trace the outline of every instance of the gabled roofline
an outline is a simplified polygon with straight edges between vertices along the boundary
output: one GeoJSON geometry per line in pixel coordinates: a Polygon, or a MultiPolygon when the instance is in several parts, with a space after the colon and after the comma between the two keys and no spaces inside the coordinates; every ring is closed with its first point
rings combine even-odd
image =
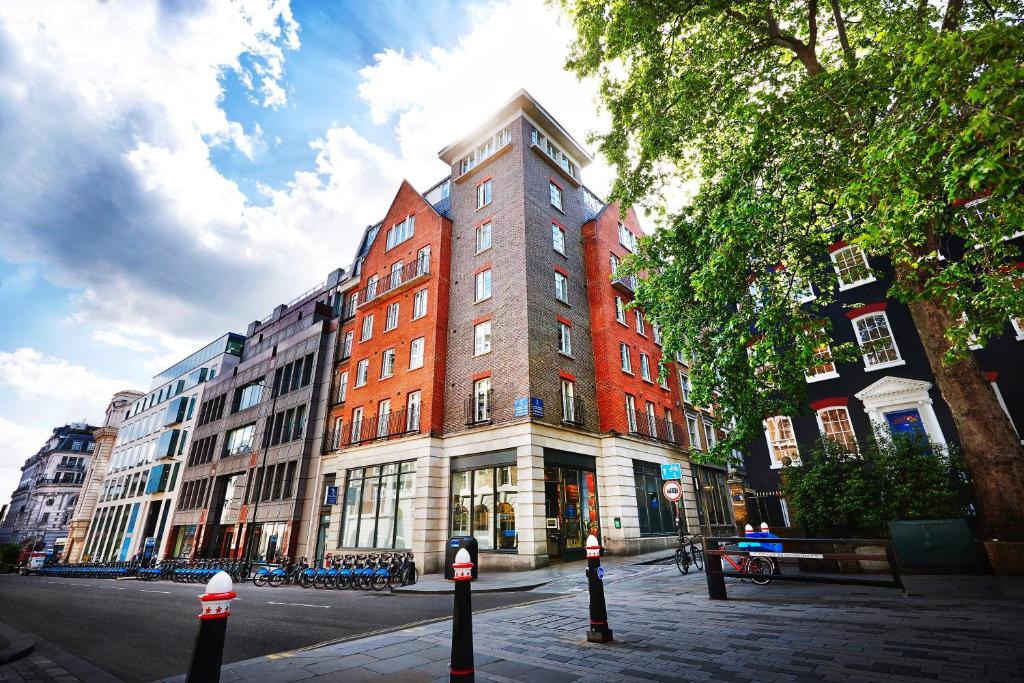
{"type": "Polygon", "coordinates": [[[581,167],[587,166],[593,159],[592,155],[531,95],[524,89],[520,89],[515,95],[473,131],[457,139],[439,151],[437,156],[450,165],[467,145],[474,144],[483,135],[515,112],[521,111],[551,127],[546,132],[560,144],[565,147],[578,159],[581,167]]]}

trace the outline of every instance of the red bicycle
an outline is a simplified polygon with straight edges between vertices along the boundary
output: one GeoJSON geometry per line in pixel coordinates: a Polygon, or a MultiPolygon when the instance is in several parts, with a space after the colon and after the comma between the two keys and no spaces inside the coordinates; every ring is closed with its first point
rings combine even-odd
{"type": "MultiPolygon", "coordinates": [[[[731,565],[737,573],[748,575],[751,581],[758,585],[766,585],[771,582],[771,577],[776,571],[775,561],[768,557],[752,556],[740,556],[738,564],[729,554],[723,554],[721,557],[731,565]]],[[[739,550],[733,546],[732,550],[739,550]]],[[[725,548],[726,552],[731,548],[725,548]]],[[[745,580],[742,576],[740,580],[745,580]]]]}

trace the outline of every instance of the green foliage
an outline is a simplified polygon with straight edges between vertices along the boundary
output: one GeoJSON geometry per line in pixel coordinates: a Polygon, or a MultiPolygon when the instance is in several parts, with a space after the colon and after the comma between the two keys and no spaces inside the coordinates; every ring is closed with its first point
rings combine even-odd
{"type": "Polygon", "coordinates": [[[0,544],[0,572],[10,571],[16,563],[21,550],[20,546],[16,544],[0,544]]]}
{"type": "Polygon", "coordinates": [[[888,535],[887,523],[892,520],[960,517],[964,514],[968,484],[959,453],[947,453],[943,447],[919,440],[903,437],[895,440],[871,441],[861,446],[859,453],[852,453],[832,440],[821,440],[799,465],[785,468],[782,478],[782,489],[798,520],[812,535],[839,537],[884,537],[888,535]]]}
{"type": "MultiPolygon", "coordinates": [[[[660,219],[657,233],[641,240],[640,251],[621,266],[624,273],[645,274],[635,301],[665,332],[666,357],[677,351],[696,360],[691,376],[697,403],[715,406],[719,426],[736,426],[709,457],[716,460],[762,436],[762,419],[772,416],[807,412],[805,373],[815,365],[815,350],[830,336],[825,307],[835,302],[839,284],[826,252],[836,240],[862,245],[870,255],[883,257],[897,269],[890,295],[902,300],[939,299],[954,317],[938,355],[953,361],[1004,328],[1010,316],[1024,317],[1020,272],[1005,265],[1022,259],[1018,249],[1006,240],[1024,228],[1024,31],[1020,2],[951,3],[940,13],[933,3],[914,1],[712,1],[562,0],[577,28],[578,40],[568,65],[580,75],[600,77],[602,102],[612,116],[611,132],[596,139],[602,152],[618,169],[611,200],[648,206],[660,219]],[[664,197],[679,180],[699,179],[700,190],[687,207],[670,214],[664,197]],[[965,209],[959,201],[983,193],[989,198],[980,211],[965,209]],[[939,259],[939,248],[963,243],[963,257],[939,259]],[[817,298],[806,304],[796,295],[810,284],[817,298]]],[[[831,347],[835,360],[859,360],[861,349],[840,345],[831,347]]]]}

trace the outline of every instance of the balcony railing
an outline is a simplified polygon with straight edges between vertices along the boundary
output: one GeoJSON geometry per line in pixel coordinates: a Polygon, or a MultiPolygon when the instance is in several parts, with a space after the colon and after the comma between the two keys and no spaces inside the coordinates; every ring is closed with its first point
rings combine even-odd
{"type": "Polygon", "coordinates": [[[363,306],[375,300],[400,289],[412,283],[424,279],[430,275],[430,264],[428,259],[418,259],[405,265],[401,269],[387,273],[376,282],[355,292],[354,296],[359,307],[363,306]]]}
{"type": "Polygon", "coordinates": [[[637,288],[637,280],[635,276],[623,276],[612,280],[612,285],[628,294],[633,294],[637,288]]]}
{"type": "Polygon", "coordinates": [[[490,424],[494,423],[494,400],[493,391],[486,393],[486,398],[479,397],[474,394],[466,398],[465,405],[465,424],[468,426],[474,426],[490,424]]]}
{"type": "Polygon", "coordinates": [[[652,416],[642,411],[632,411],[632,416],[627,415],[629,433],[635,436],[654,440],[674,446],[682,447],[684,430],[680,424],[652,416]]]}
{"type": "Polygon", "coordinates": [[[585,425],[586,412],[585,408],[585,404],[582,398],[577,397],[568,402],[563,399],[562,408],[562,422],[565,424],[580,427],[585,425]]]}
{"type": "Polygon", "coordinates": [[[367,417],[355,424],[343,422],[338,429],[332,429],[327,432],[322,452],[328,452],[348,446],[419,432],[420,430],[421,415],[418,410],[410,421],[408,411],[404,408],[386,414],[367,417]]]}

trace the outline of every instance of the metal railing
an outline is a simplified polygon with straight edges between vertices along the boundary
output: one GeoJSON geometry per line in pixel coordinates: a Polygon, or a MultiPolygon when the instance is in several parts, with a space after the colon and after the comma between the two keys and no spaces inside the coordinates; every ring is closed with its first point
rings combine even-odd
{"type": "Polygon", "coordinates": [[[580,426],[585,426],[586,410],[585,404],[582,398],[577,397],[566,403],[563,397],[562,410],[562,422],[567,425],[580,426]]]}
{"type": "Polygon", "coordinates": [[[613,286],[625,291],[626,293],[633,294],[637,288],[637,278],[631,275],[629,276],[625,276],[614,278],[612,282],[613,286]]]}
{"type": "Polygon", "coordinates": [[[410,420],[407,407],[380,415],[374,415],[364,418],[356,423],[342,423],[338,429],[331,429],[326,433],[324,452],[334,451],[347,446],[419,432],[421,428],[421,414],[418,409],[410,420]]]}
{"type": "Polygon", "coordinates": [[[631,416],[627,414],[628,428],[630,434],[672,445],[682,447],[684,428],[677,423],[653,416],[639,410],[633,410],[631,416]]]}
{"type": "Polygon", "coordinates": [[[478,405],[478,398],[475,394],[468,396],[465,402],[465,425],[470,426],[492,424],[494,420],[494,398],[493,391],[487,393],[485,400],[478,405]]]}
{"type": "Polygon", "coordinates": [[[428,259],[417,259],[405,265],[401,269],[387,273],[376,282],[355,292],[354,296],[357,302],[357,306],[362,306],[419,278],[429,276],[430,272],[430,264],[428,259]]]}

